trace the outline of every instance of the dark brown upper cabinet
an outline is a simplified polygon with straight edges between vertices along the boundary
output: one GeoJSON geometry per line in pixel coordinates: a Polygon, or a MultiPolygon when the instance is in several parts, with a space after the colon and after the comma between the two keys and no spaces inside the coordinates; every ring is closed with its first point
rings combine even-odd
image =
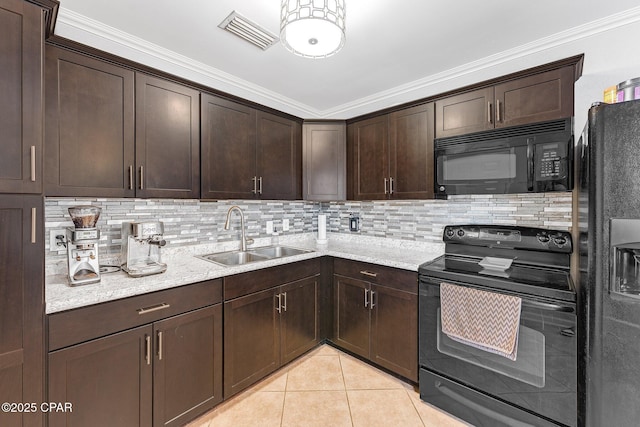
{"type": "Polygon", "coordinates": [[[427,104],[403,110],[389,114],[390,178],[390,197],[398,199],[411,199],[415,198],[424,199],[433,198],[433,187],[434,172],[433,168],[434,112],[434,103],[427,104]]]}
{"type": "Polygon", "coordinates": [[[174,83],[140,73],[136,73],[136,195],[140,197],[198,198],[200,194],[200,118],[199,91],[174,83]]]}
{"type": "Polygon", "coordinates": [[[45,144],[47,149],[45,194],[49,196],[198,198],[199,194],[199,92],[188,87],[133,71],[113,64],[53,46],[46,46],[46,103],[45,144]]]}
{"type": "Polygon", "coordinates": [[[429,198],[433,197],[433,137],[434,107],[432,102],[389,114],[368,119],[350,124],[347,129],[348,147],[348,163],[349,167],[348,184],[349,198],[359,200],[429,198]]]}
{"type": "Polygon", "coordinates": [[[202,107],[201,146],[202,152],[201,169],[202,173],[201,188],[201,197],[207,199],[229,199],[233,198],[246,199],[258,198],[267,199],[301,199],[301,156],[302,140],[300,123],[283,117],[260,111],[244,105],[207,94],[202,94],[202,107]]]}
{"type": "Polygon", "coordinates": [[[330,122],[308,123],[303,124],[303,197],[306,200],[327,201],[346,200],[346,127],[344,122],[330,122]]]}
{"type": "Polygon", "coordinates": [[[135,160],[134,72],[112,64],[48,45],[46,49],[45,142],[47,153],[45,164],[45,195],[50,196],[76,196],[131,197],[135,196],[134,170],[135,160]]]}
{"type": "Polygon", "coordinates": [[[435,136],[439,138],[471,133],[485,130],[539,122],[569,117],[573,115],[574,76],[575,74],[574,65],[508,81],[496,85],[467,92],[436,101],[436,127],[435,136]]]}
{"type": "Polygon", "coordinates": [[[256,173],[258,177],[258,194],[263,199],[277,199],[288,200],[301,199],[302,159],[302,132],[300,123],[283,117],[261,111],[257,111],[256,173]]]}
{"type": "Polygon", "coordinates": [[[24,1],[14,0],[3,0],[0,6],[0,52],[2,52],[0,79],[0,86],[2,93],[0,104],[1,151],[0,160],[0,192],[9,193],[42,193],[42,160],[43,156],[42,143],[42,104],[43,100],[42,61],[44,41],[43,30],[43,14],[40,8],[24,1]]]}

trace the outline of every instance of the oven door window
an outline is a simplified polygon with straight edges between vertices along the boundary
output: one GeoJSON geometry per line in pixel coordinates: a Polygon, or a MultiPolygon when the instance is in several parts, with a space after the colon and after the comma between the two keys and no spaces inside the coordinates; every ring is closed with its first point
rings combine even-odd
{"type": "Polygon", "coordinates": [[[542,389],[545,385],[545,337],[542,333],[522,325],[519,332],[517,359],[512,361],[502,356],[484,351],[459,342],[452,339],[442,332],[440,320],[440,308],[437,309],[437,349],[441,353],[509,377],[542,389]]]}

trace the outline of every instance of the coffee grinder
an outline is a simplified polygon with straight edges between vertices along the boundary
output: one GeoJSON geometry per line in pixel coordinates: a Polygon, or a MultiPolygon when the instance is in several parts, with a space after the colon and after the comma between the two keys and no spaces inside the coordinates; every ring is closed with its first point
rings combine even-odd
{"type": "Polygon", "coordinates": [[[100,282],[100,275],[98,253],[98,244],[100,233],[96,226],[98,220],[102,209],[93,205],[69,207],[68,211],[75,226],[67,228],[66,233],[69,281],[72,286],[94,283],[100,282]]]}
{"type": "Polygon", "coordinates": [[[123,222],[121,232],[121,255],[122,269],[128,273],[131,277],[138,277],[155,274],[163,273],[167,269],[167,265],[162,262],[161,253],[161,247],[165,246],[166,242],[163,237],[164,231],[164,226],[162,221],[138,221],[136,222],[123,222]]]}

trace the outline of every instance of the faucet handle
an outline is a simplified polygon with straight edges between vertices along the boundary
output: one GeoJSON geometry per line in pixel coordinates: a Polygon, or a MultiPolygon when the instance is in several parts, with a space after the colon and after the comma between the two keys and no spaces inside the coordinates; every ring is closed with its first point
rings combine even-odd
{"type": "Polygon", "coordinates": [[[254,239],[252,238],[245,238],[245,241],[247,245],[250,245],[254,243],[254,239]]]}

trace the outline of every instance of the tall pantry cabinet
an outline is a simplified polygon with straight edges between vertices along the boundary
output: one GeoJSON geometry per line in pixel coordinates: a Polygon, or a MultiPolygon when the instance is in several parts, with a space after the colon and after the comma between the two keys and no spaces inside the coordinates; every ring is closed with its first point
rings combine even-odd
{"type": "Polygon", "coordinates": [[[39,406],[44,399],[43,390],[43,337],[44,269],[42,171],[42,75],[44,12],[39,6],[20,0],[0,0],[0,114],[0,402],[3,406],[0,416],[0,425],[4,427],[21,426],[42,426],[43,417],[39,406]],[[23,403],[32,403],[37,406],[24,407],[23,403]]]}

